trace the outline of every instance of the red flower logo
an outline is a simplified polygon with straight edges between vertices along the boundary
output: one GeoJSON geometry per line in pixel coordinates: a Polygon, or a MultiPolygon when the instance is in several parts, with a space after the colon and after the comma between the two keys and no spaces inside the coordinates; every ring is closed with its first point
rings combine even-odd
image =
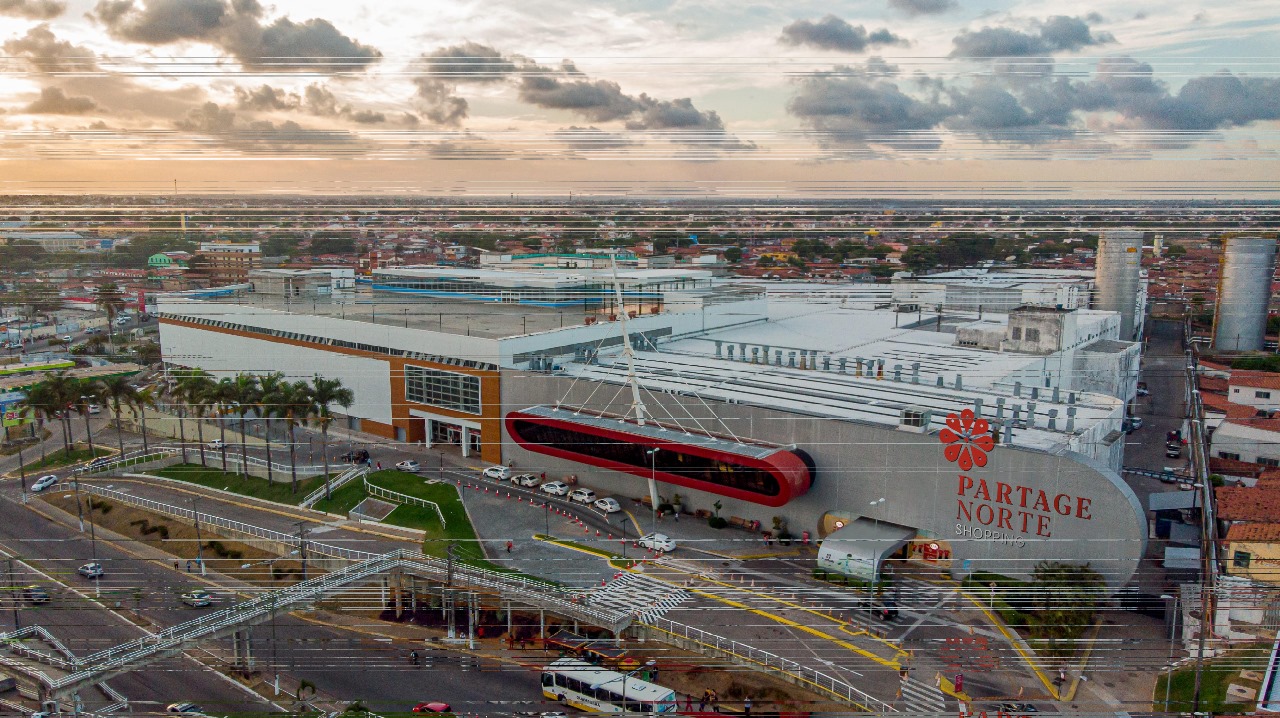
{"type": "Polygon", "coordinates": [[[962,470],[969,471],[975,466],[984,467],[988,460],[987,453],[993,450],[995,442],[990,432],[990,425],[985,419],[976,418],[972,410],[966,409],[959,414],[951,413],[946,420],[947,428],[942,429],[938,437],[945,445],[944,454],[947,460],[957,462],[962,470]]]}

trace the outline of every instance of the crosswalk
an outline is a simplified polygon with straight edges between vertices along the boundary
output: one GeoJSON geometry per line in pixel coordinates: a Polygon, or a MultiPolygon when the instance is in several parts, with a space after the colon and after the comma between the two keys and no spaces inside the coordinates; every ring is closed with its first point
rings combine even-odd
{"type": "Polygon", "coordinates": [[[946,697],[939,688],[924,681],[918,680],[913,677],[901,685],[902,693],[897,705],[902,712],[914,715],[942,715],[946,708],[946,697]]]}
{"type": "Polygon", "coordinates": [[[586,595],[585,602],[587,606],[624,615],[631,615],[639,622],[651,621],[691,598],[691,594],[684,590],[639,574],[627,572],[622,574],[602,587],[594,590],[586,595]]]}

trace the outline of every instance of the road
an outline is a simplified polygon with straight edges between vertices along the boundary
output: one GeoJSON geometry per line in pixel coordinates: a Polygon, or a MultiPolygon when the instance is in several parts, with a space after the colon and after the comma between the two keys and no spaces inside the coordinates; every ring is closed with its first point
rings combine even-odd
{"type": "MultiPolygon", "coordinates": [[[[413,671],[406,659],[408,648],[368,634],[379,626],[375,621],[353,630],[331,628],[288,616],[256,629],[254,642],[259,668],[268,674],[279,671],[312,681],[325,693],[350,700],[361,699],[373,710],[404,711],[420,700],[444,700],[460,710],[490,711],[494,702],[516,702],[540,699],[537,671],[441,652],[431,653],[431,668],[413,671]]],[[[107,605],[122,604],[156,626],[169,626],[190,619],[195,610],[182,605],[179,594],[200,585],[166,561],[143,560],[124,547],[99,539],[94,546],[74,529],[42,517],[13,500],[14,488],[10,483],[0,501],[0,544],[65,586],[53,585],[54,602],[45,607],[18,606],[21,624],[44,624],[74,652],[80,655],[138,637],[141,631],[88,600],[100,594],[107,605]],[[97,585],[76,575],[75,568],[87,560],[95,549],[108,574],[97,585]]],[[[187,658],[174,658],[154,664],[138,672],[111,680],[111,684],[145,711],[176,701],[195,701],[210,711],[262,711],[269,705],[230,683],[225,678],[187,658]]],[[[229,640],[211,645],[229,655],[229,640]]],[[[37,577],[18,581],[49,585],[49,580],[37,577]]],[[[222,600],[232,600],[230,591],[215,592],[222,600]]]]}

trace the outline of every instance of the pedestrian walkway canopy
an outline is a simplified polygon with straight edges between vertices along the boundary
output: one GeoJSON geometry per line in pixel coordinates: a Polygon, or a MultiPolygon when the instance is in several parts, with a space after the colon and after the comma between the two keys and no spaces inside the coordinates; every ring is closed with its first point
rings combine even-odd
{"type": "Polygon", "coordinates": [[[880,580],[880,570],[884,560],[902,547],[918,534],[915,529],[862,517],[858,517],[824,539],[819,552],[818,568],[871,582],[880,580]]]}

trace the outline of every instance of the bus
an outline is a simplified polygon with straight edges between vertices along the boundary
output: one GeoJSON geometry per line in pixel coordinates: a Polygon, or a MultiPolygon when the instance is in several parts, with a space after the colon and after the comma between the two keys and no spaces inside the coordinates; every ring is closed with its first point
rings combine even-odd
{"type": "Polygon", "coordinates": [[[541,677],[543,693],[545,697],[585,711],[603,713],[658,713],[671,712],[677,709],[676,695],[673,690],[621,673],[605,669],[575,658],[560,658],[544,668],[541,677]]]}

